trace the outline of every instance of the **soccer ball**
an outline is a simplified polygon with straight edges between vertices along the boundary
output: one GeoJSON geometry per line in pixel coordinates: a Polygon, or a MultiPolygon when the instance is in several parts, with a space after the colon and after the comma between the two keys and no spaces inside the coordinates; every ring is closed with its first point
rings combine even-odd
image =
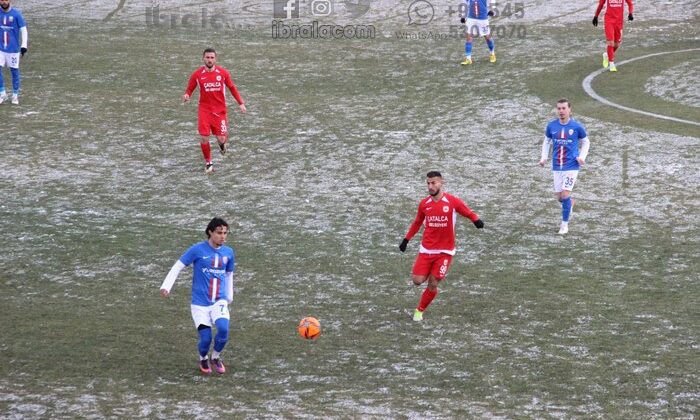
{"type": "Polygon", "coordinates": [[[300,321],[298,325],[297,330],[300,336],[306,339],[314,339],[318,337],[321,333],[321,329],[320,322],[316,318],[312,317],[305,317],[300,321]]]}

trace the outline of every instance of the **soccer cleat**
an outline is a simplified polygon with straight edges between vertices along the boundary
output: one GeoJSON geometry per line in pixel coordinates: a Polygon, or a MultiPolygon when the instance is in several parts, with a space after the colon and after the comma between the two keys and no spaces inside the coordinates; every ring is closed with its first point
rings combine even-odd
{"type": "Polygon", "coordinates": [[[214,358],[212,359],[211,360],[211,364],[212,362],[214,368],[218,374],[224,374],[226,371],[225,366],[221,360],[220,358],[214,358]]]}
{"type": "Polygon", "coordinates": [[[490,53],[489,58],[489,62],[494,63],[496,62],[496,57],[495,52],[491,52],[493,53],[490,53]]]}
{"type": "Polygon", "coordinates": [[[199,367],[200,372],[203,374],[207,375],[211,374],[212,371],[208,359],[202,359],[204,360],[200,360],[199,367]]]}
{"type": "Polygon", "coordinates": [[[1,95],[0,93],[0,104],[1,104],[7,99],[7,95],[4,91],[1,95]]]}
{"type": "Polygon", "coordinates": [[[603,68],[607,69],[609,65],[608,55],[607,52],[605,53],[603,53],[603,59],[602,64],[603,68]]]}
{"type": "Polygon", "coordinates": [[[471,58],[465,57],[465,58],[460,64],[464,66],[473,64],[471,58]]]}
{"type": "Polygon", "coordinates": [[[228,148],[228,143],[218,143],[217,141],[220,151],[220,152],[223,157],[226,153],[228,148]]]}
{"type": "Polygon", "coordinates": [[[568,223],[566,222],[562,222],[560,226],[560,230],[558,232],[559,235],[564,235],[568,233],[568,223]]]}
{"type": "Polygon", "coordinates": [[[214,170],[213,163],[210,162],[206,164],[205,169],[205,173],[207,174],[211,174],[214,170]]]}
{"type": "Polygon", "coordinates": [[[614,63],[612,62],[610,62],[609,65],[609,71],[612,72],[617,72],[617,69],[614,63]]]}
{"type": "Polygon", "coordinates": [[[413,316],[413,321],[415,321],[419,322],[423,320],[423,312],[416,309],[413,316]]]}
{"type": "Polygon", "coordinates": [[[19,104],[18,95],[12,95],[11,102],[12,104],[17,105],[19,104]]]}

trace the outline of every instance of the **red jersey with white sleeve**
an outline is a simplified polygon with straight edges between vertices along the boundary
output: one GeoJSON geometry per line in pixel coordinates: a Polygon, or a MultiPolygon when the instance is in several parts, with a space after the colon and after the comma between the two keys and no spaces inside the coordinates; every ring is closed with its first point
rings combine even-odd
{"type": "Polygon", "coordinates": [[[228,87],[232,95],[239,105],[244,103],[228,71],[222,67],[215,65],[211,71],[207,70],[206,66],[202,66],[193,72],[189,80],[185,93],[190,96],[197,86],[200,88],[199,111],[203,111],[217,113],[226,113],[225,87],[228,87]]]}
{"type": "Polygon", "coordinates": [[[416,217],[405,237],[409,241],[420,229],[421,225],[425,226],[419,253],[435,254],[442,253],[454,255],[456,251],[455,244],[455,231],[457,214],[467,217],[473,222],[479,219],[478,215],[474,212],[459,198],[450,194],[443,193],[443,197],[438,201],[434,201],[431,195],[420,202],[416,217]]]}
{"type": "Polygon", "coordinates": [[[605,18],[606,22],[610,21],[622,24],[624,21],[624,3],[627,2],[629,10],[629,14],[633,14],[633,10],[634,8],[632,0],[599,0],[599,4],[595,13],[595,17],[598,17],[602,10],[604,6],[606,7],[605,18]]]}

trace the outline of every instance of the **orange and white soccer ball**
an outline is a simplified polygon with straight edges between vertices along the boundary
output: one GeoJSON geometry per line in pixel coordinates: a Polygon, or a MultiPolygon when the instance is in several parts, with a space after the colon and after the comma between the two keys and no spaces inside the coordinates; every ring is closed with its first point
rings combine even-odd
{"type": "Polygon", "coordinates": [[[297,330],[300,336],[306,339],[314,339],[318,337],[321,333],[321,326],[319,321],[315,318],[310,316],[304,318],[300,321],[298,325],[297,330]]]}

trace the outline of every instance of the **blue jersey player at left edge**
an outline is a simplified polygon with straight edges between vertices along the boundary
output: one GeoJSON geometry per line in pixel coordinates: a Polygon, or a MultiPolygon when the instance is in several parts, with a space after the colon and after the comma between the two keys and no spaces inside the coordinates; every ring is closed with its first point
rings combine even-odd
{"type": "Polygon", "coordinates": [[[28,49],[28,33],[25,21],[20,11],[10,6],[10,0],[0,0],[0,104],[4,102],[8,97],[6,91],[2,72],[2,68],[6,66],[10,68],[12,80],[12,96],[11,100],[12,104],[19,105],[19,94],[21,82],[19,69],[20,57],[25,55],[28,49]]]}
{"type": "Polygon", "coordinates": [[[208,376],[212,371],[212,366],[217,373],[224,374],[226,369],[220,355],[228,341],[229,323],[229,306],[233,297],[233,274],[235,266],[235,254],[232,248],[224,244],[229,233],[229,226],[224,219],[215,217],[209,223],[205,230],[208,239],[193,245],[176,261],[164,280],[160,288],[160,294],[167,298],[181,270],[188,265],[193,265],[193,276],[191,292],[191,314],[199,335],[198,349],[199,353],[199,371],[208,376]],[[211,357],[208,356],[213,338],[214,343],[211,357]],[[216,335],[213,337],[212,327],[216,327],[216,335]]]}

